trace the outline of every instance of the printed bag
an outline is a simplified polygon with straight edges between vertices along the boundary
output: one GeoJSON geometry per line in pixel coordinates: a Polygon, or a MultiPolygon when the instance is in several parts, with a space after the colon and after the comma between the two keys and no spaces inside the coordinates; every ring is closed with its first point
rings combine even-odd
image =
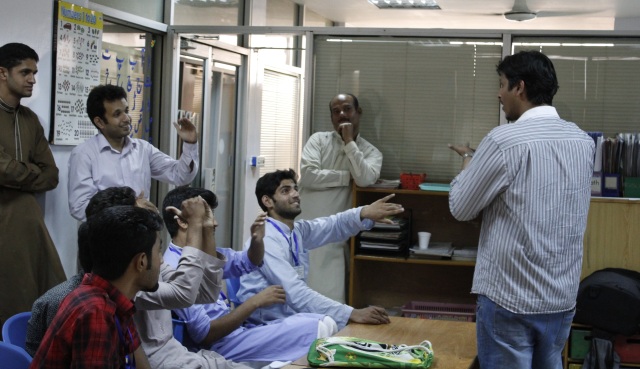
{"type": "Polygon", "coordinates": [[[311,344],[307,358],[310,365],[316,367],[351,367],[376,368],[421,369],[429,368],[433,360],[433,352],[431,343],[425,340],[418,345],[392,345],[354,337],[330,337],[317,339],[311,344]]]}

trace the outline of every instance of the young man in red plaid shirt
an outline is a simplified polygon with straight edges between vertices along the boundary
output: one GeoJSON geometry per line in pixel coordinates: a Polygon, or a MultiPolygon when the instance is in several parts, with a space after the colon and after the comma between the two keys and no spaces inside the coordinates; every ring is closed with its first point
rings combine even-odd
{"type": "MultiPolygon", "coordinates": [[[[81,285],[66,297],[35,355],[30,368],[128,368],[148,368],[148,361],[137,365],[132,353],[140,346],[140,340],[133,321],[135,310],[132,300],[138,291],[155,291],[158,287],[159,270],[162,259],[160,252],[160,232],[162,228],[162,220],[156,212],[131,206],[116,206],[102,211],[88,220],[90,245],[93,262],[92,273],[86,274],[81,285]]],[[[207,205],[200,197],[184,202],[179,216],[194,224],[202,224],[205,218],[207,205]]],[[[200,227],[194,227],[198,230],[189,234],[191,244],[200,245],[202,241],[200,227]]]]}

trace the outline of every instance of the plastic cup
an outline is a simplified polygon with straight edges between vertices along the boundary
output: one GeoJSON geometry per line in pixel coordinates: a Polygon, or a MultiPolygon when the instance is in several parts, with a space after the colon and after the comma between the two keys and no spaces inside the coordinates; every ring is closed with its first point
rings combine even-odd
{"type": "Polygon", "coordinates": [[[431,235],[431,233],[427,232],[418,232],[419,244],[419,249],[424,250],[426,250],[428,247],[431,235]]]}

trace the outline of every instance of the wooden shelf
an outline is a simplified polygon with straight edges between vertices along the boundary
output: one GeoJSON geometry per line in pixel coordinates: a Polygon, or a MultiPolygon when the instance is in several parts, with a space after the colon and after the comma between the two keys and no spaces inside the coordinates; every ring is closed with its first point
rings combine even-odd
{"type": "Polygon", "coordinates": [[[433,265],[456,266],[471,267],[475,266],[475,261],[442,260],[431,259],[421,258],[409,258],[389,256],[364,255],[360,254],[357,254],[353,257],[357,260],[362,260],[382,262],[397,263],[403,263],[424,264],[433,265]]]}
{"type": "MultiPolygon", "coordinates": [[[[431,259],[389,255],[356,253],[357,238],[353,238],[351,244],[349,304],[357,308],[375,304],[394,310],[412,301],[470,304],[475,303],[475,297],[470,294],[475,262],[431,259]]],[[[417,245],[417,231],[431,231],[431,242],[452,242],[454,246],[476,246],[479,238],[481,219],[465,222],[458,221],[449,213],[448,192],[393,189],[367,188],[354,187],[354,206],[369,204],[390,193],[397,194],[390,202],[401,204],[406,209],[410,219],[409,245],[417,245]]]]}
{"type": "MultiPolygon", "coordinates": [[[[400,307],[411,301],[420,301],[454,303],[475,303],[475,298],[470,294],[475,262],[465,261],[438,260],[356,254],[355,237],[351,243],[349,304],[358,308],[370,305],[378,305],[393,309],[400,307]]],[[[584,251],[581,279],[598,270],[609,267],[624,268],[640,272],[640,249],[637,245],[640,238],[640,198],[631,198],[592,197],[584,240],[584,251]]],[[[354,187],[354,206],[368,204],[390,193],[397,194],[391,201],[411,210],[411,246],[417,243],[416,231],[432,232],[431,241],[453,242],[454,246],[464,246],[477,245],[481,224],[481,218],[466,222],[457,221],[450,213],[448,203],[448,192],[354,187]]],[[[565,346],[563,357],[565,367],[583,361],[568,358],[568,346],[565,346]]],[[[640,368],[640,364],[623,364],[627,367],[640,368]]]]}

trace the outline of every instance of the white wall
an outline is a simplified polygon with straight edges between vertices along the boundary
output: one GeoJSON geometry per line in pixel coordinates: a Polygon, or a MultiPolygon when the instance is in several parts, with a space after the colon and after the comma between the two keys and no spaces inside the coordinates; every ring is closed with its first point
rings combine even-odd
{"type": "MultiPolygon", "coordinates": [[[[53,8],[53,0],[23,0],[19,1],[4,1],[2,10],[0,14],[0,23],[2,27],[0,34],[0,45],[12,42],[19,42],[27,44],[39,54],[38,72],[33,97],[21,100],[22,104],[32,109],[39,117],[48,138],[50,128],[52,66],[53,8]]],[[[57,188],[44,194],[39,195],[38,199],[43,207],[47,226],[62,261],[67,277],[76,273],[77,239],[77,222],[69,214],[67,198],[67,179],[68,175],[67,164],[70,153],[73,147],[69,146],[52,146],[51,147],[57,165],[59,169],[59,184],[57,188]]],[[[89,1],[75,0],[75,4],[86,7],[89,1]]]]}

